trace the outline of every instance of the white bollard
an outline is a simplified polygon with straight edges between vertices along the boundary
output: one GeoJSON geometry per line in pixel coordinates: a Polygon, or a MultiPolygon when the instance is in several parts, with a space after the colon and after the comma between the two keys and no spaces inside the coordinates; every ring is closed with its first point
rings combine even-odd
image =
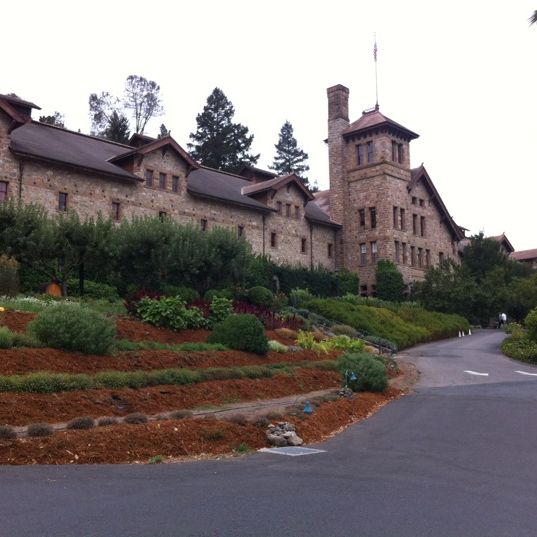
{"type": "Polygon", "coordinates": [[[458,335],[459,338],[463,336],[461,336],[461,330],[460,332],[459,330],[458,335]]]}
{"type": "Polygon", "coordinates": [[[462,335],[462,337],[465,337],[465,334],[463,330],[462,335]]]}
{"type": "Polygon", "coordinates": [[[471,336],[472,334],[471,329],[469,329],[469,334],[467,335],[471,336]]]}

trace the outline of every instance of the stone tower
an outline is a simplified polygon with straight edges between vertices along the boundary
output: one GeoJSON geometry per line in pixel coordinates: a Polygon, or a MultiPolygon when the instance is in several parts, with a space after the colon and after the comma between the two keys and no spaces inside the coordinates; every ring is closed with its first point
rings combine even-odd
{"type": "Polygon", "coordinates": [[[348,105],[349,90],[341,84],[328,89],[328,133],[331,218],[343,225],[338,244],[338,268],[344,267],[359,274],[362,294],[374,294],[376,264],[379,259],[388,259],[397,264],[407,282],[423,278],[427,267],[451,255],[457,258],[455,244],[462,236],[460,229],[453,222],[423,166],[414,170],[410,168],[409,142],[419,136],[382,114],[378,107],[364,111],[357,121],[349,124],[348,105]]]}

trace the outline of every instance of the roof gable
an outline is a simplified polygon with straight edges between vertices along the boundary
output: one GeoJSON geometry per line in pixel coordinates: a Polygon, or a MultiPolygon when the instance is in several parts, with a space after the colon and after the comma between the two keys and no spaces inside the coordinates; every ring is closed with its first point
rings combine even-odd
{"type": "Polygon", "coordinates": [[[243,187],[242,192],[245,195],[250,196],[270,190],[276,191],[291,183],[295,185],[302,193],[307,200],[312,201],[314,197],[297,175],[293,173],[286,176],[279,177],[243,187]]]}
{"type": "Polygon", "coordinates": [[[136,155],[145,155],[149,153],[165,147],[170,147],[184,160],[185,160],[192,169],[196,169],[200,167],[198,163],[169,135],[131,150],[115,156],[110,159],[109,162],[117,164],[127,159],[136,155]]]}
{"type": "Polygon", "coordinates": [[[410,193],[419,183],[422,183],[429,192],[432,200],[434,201],[438,209],[443,216],[449,229],[457,240],[462,240],[464,235],[460,227],[453,220],[425,168],[423,164],[419,167],[411,170],[411,180],[407,188],[410,193]]]}

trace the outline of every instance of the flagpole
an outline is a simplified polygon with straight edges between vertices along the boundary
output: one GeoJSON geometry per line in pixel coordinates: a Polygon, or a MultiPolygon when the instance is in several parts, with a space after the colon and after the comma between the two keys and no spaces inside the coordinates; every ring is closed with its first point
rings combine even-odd
{"type": "Polygon", "coordinates": [[[375,84],[376,100],[375,109],[377,110],[379,109],[378,96],[378,83],[377,62],[377,47],[376,34],[375,32],[374,49],[373,49],[375,68],[375,84]]]}

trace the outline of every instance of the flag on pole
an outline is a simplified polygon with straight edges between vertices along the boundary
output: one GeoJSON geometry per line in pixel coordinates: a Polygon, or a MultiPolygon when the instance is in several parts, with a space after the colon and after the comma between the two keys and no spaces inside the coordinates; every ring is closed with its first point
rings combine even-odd
{"type": "Polygon", "coordinates": [[[374,60],[376,63],[377,59],[377,46],[376,37],[375,39],[373,51],[374,60]]]}

